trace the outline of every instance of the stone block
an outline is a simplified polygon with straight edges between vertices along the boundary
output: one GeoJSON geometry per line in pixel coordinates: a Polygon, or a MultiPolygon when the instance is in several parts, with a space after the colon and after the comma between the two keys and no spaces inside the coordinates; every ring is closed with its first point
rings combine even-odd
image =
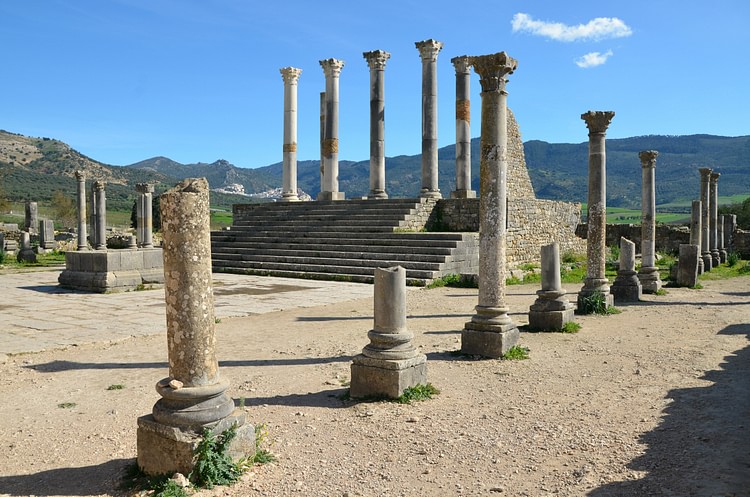
{"type": "Polygon", "coordinates": [[[698,262],[700,255],[698,246],[689,244],[681,244],[679,250],[679,256],[676,281],[679,286],[694,287],[698,282],[698,262]]]}
{"type": "Polygon", "coordinates": [[[461,352],[470,355],[479,355],[491,358],[500,358],[517,344],[520,335],[517,327],[513,324],[508,326],[498,325],[484,325],[472,322],[467,322],[461,336],[461,352]]]}
{"type": "Polygon", "coordinates": [[[351,366],[351,375],[350,396],[356,398],[373,396],[378,397],[399,398],[405,389],[427,383],[427,369],[426,356],[422,354],[410,359],[400,360],[387,360],[370,358],[360,354],[354,357],[351,366]]]}
{"type": "Polygon", "coordinates": [[[143,257],[141,252],[132,250],[122,251],[118,252],[119,258],[119,264],[110,270],[116,271],[121,270],[126,271],[137,270],[143,267],[143,257]]]}
{"type": "Polygon", "coordinates": [[[161,248],[149,248],[138,250],[141,254],[143,262],[143,269],[149,269],[158,268],[163,270],[163,252],[161,248]]]}
{"type": "Polygon", "coordinates": [[[571,304],[569,308],[564,310],[542,311],[529,310],[529,327],[534,330],[539,331],[560,331],[567,322],[574,321],[574,310],[571,304]]]}
{"type": "Polygon", "coordinates": [[[627,285],[619,285],[613,284],[610,289],[614,303],[619,304],[631,302],[637,302],[641,300],[642,294],[642,286],[637,280],[635,283],[627,285]]]}

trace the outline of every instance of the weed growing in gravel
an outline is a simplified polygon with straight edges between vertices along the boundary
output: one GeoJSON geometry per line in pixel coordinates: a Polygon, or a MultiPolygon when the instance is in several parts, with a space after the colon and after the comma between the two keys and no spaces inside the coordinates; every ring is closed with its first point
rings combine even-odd
{"type": "Polygon", "coordinates": [[[188,478],[198,486],[210,489],[217,485],[228,485],[237,481],[242,473],[242,469],[232,461],[227,452],[230,443],[236,435],[237,424],[217,435],[207,428],[203,430],[202,437],[196,449],[196,459],[194,467],[188,478]]]}
{"type": "Polygon", "coordinates": [[[267,449],[263,447],[264,444],[268,437],[268,431],[265,424],[257,424],[255,427],[255,454],[251,459],[252,464],[264,464],[275,461],[276,457],[267,449]]]}
{"type": "Polygon", "coordinates": [[[732,267],[736,265],[741,259],[740,253],[732,251],[727,254],[727,266],[732,267]]]}
{"type": "Polygon", "coordinates": [[[698,283],[695,285],[687,288],[692,289],[703,289],[703,285],[699,283],[698,283]]]}
{"type": "Polygon", "coordinates": [[[477,288],[477,284],[470,278],[465,278],[458,274],[451,274],[435,279],[424,288],[430,289],[442,287],[446,286],[460,288],[477,288]]]}
{"type": "Polygon", "coordinates": [[[583,315],[594,314],[605,315],[607,312],[607,306],[606,299],[603,293],[599,291],[596,291],[591,294],[581,299],[581,305],[578,310],[578,313],[583,315]]]}
{"type": "Polygon", "coordinates": [[[427,384],[421,384],[405,389],[402,395],[394,401],[401,404],[410,404],[416,401],[424,401],[432,398],[432,396],[440,393],[438,389],[428,382],[427,384]]]}
{"type": "Polygon", "coordinates": [[[506,353],[502,355],[502,359],[509,360],[524,360],[529,358],[529,349],[517,345],[510,348],[506,353]]]}
{"type": "Polygon", "coordinates": [[[78,404],[71,402],[63,402],[65,403],[60,403],[56,406],[59,408],[65,409],[74,407],[78,404]]]}
{"type": "Polygon", "coordinates": [[[567,333],[571,334],[576,333],[581,329],[581,325],[579,323],[572,321],[570,321],[565,323],[560,331],[563,333],[567,333]]]}
{"type": "Polygon", "coordinates": [[[662,288],[659,288],[655,293],[655,295],[659,296],[663,296],[668,294],[669,293],[666,289],[662,288]]]}
{"type": "Polygon", "coordinates": [[[153,491],[152,497],[188,497],[188,493],[186,489],[180,486],[176,481],[166,477],[155,481],[151,487],[153,491]]]}
{"type": "Polygon", "coordinates": [[[115,390],[121,390],[125,388],[125,385],[123,384],[113,384],[109,386],[108,386],[106,390],[110,391],[115,390]]]}

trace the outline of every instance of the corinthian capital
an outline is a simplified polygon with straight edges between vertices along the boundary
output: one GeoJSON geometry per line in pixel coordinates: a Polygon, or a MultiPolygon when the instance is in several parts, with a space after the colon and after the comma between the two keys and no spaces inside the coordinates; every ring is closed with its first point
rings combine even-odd
{"type": "Polygon", "coordinates": [[[454,66],[457,75],[462,74],[469,74],[470,72],[471,65],[469,56],[464,55],[462,56],[458,56],[451,59],[451,62],[454,66]]]}
{"type": "Polygon", "coordinates": [[[710,182],[713,183],[717,183],[720,176],[720,173],[716,172],[711,172],[710,175],[710,182]]]}
{"type": "Polygon", "coordinates": [[[290,67],[280,68],[280,73],[285,84],[292,84],[297,83],[298,79],[302,72],[302,70],[298,68],[290,67]]]}
{"type": "Polygon", "coordinates": [[[375,50],[373,51],[364,52],[363,56],[366,60],[370,69],[373,70],[385,70],[386,61],[390,58],[391,54],[388,52],[381,50],[375,50]]]}
{"type": "Polygon", "coordinates": [[[712,171],[712,169],[711,168],[698,168],[702,180],[708,182],[712,171]]]}
{"type": "Polygon", "coordinates": [[[589,111],[581,115],[581,119],[585,121],[589,130],[589,134],[600,133],[605,134],[608,127],[615,114],[613,111],[589,111]]]}
{"type": "Polygon", "coordinates": [[[339,77],[342,69],[345,63],[344,61],[338,59],[330,58],[323,60],[319,61],[322,68],[326,77],[339,77]]]}
{"type": "Polygon", "coordinates": [[[416,48],[419,50],[421,58],[423,62],[427,61],[436,62],[438,54],[443,47],[443,43],[432,39],[427,40],[421,41],[415,43],[416,48]]]}
{"type": "Polygon", "coordinates": [[[655,168],[656,162],[656,157],[658,156],[658,152],[653,150],[649,150],[647,151],[643,151],[639,152],[639,157],[643,168],[655,168]]]}
{"type": "Polygon", "coordinates": [[[506,82],[505,76],[513,73],[517,67],[517,60],[509,56],[504,52],[500,52],[494,54],[469,57],[469,63],[480,77],[480,83],[483,92],[495,92],[504,91],[506,82]]]}

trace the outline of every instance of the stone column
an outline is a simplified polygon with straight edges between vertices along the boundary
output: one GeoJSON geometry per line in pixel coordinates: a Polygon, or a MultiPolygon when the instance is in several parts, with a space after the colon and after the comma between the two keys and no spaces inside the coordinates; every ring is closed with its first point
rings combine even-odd
{"type": "Polygon", "coordinates": [[[703,259],[700,257],[701,251],[702,225],[701,220],[702,202],[699,200],[692,200],[690,234],[690,245],[694,245],[698,247],[698,274],[702,274],[704,271],[703,259]]]}
{"type": "Polygon", "coordinates": [[[280,70],[284,83],[284,132],[282,178],[282,201],[299,201],[297,190],[297,96],[298,80],[302,70],[297,68],[287,67],[280,70]]]}
{"type": "Polygon", "coordinates": [[[362,53],[370,68],[370,190],[367,199],[388,199],[385,186],[385,158],[384,145],[385,131],[384,108],[384,71],[386,62],[390,57],[390,53],[380,50],[362,53]]]}
{"type": "Polygon", "coordinates": [[[701,249],[704,271],[710,271],[713,267],[711,254],[710,239],[710,193],[709,183],[712,170],[709,168],[698,168],[701,176],[700,193],[700,198],[702,205],[702,226],[701,249]]]}
{"type": "Polygon", "coordinates": [[[81,170],[77,170],[75,174],[77,181],[77,230],[78,242],[77,251],[84,251],[88,250],[87,231],[86,206],[85,172],[81,170]]]}
{"type": "Polygon", "coordinates": [[[368,334],[371,343],[364,347],[361,354],[354,357],[351,367],[351,377],[350,396],[355,397],[380,396],[396,398],[402,395],[405,389],[427,382],[426,355],[418,353],[412,343],[413,334],[407,330],[406,309],[406,270],[398,265],[396,267],[375,269],[374,308],[374,328],[368,334]]]}
{"type": "Polygon", "coordinates": [[[439,188],[438,179],[438,111],[437,88],[437,57],[444,43],[431,39],[414,43],[419,52],[422,62],[422,185],[419,197],[428,198],[442,198],[439,188]]]}
{"type": "Polygon", "coordinates": [[[730,251],[734,251],[734,234],[736,227],[736,214],[730,214],[728,215],[724,215],[724,240],[725,248],[730,251]]]}
{"type": "Polygon", "coordinates": [[[138,418],[137,463],[146,474],[172,474],[178,471],[186,475],[193,467],[193,447],[204,427],[216,432],[226,430],[235,423],[239,424],[237,443],[247,442],[250,436],[243,412],[235,412],[234,401],[225,393],[230,383],[221,377],[216,352],[215,321],[211,269],[210,221],[208,184],[205,178],[188,178],[161,196],[161,210],[163,245],[169,375],[157,383],[156,388],[161,397],[153,407],[152,415],[138,418]]]}
{"type": "Polygon", "coordinates": [[[31,246],[30,237],[30,233],[27,231],[22,231],[20,234],[20,246],[16,258],[18,262],[29,262],[33,263],[37,262],[36,254],[34,252],[31,246]]]}
{"type": "Polygon", "coordinates": [[[611,292],[614,298],[614,303],[635,302],[640,301],[643,289],[639,276],[635,270],[635,243],[621,236],[620,243],[620,247],[619,266],[616,278],[611,287],[611,292]]]}
{"type": "Polygon", "coordinates": [[[529,319],[529,326],[534,329],[552,331],[560,331],[567,322],[574,321],[574,311],[573,306],[565,296],[566,292],[562,287],[561,282],[559,247],[557,243],[541,246],[541,290],[537,291],[537,300],[530,306],[529,319]]]}
{"type": "Polygon", "coordinates": [[[153,198],[154,186],[147,183],[138,183],[135,188],[139,194],[139,200],[141,207],[141,214],[138,218],[138,230],[140,245],[143,248],[153,248],[153,236],[152,232],[153,228],[153,198]]]}
{"type": "Polygon", "coordinates": [[[144,199],[142,188],[143,183],[136,183],[136,239],[139,246],[142,244],[143,240],[144,223],[143,221],[144,199]]]}
{"type": "Polygon", "coordinates": [[[719,215],[717,222],[717,247],[719,251],[721,263],[726,263],[728,254],[725,245],[725,231],[724,233],[725,222],[724,215],[719,215]]]}
{"type": "Polygon", "coordinates": [[[338,154],[339,96],[339,76],[344,65],[344,61],[331,58],[319,61],[323,69],[326,80],[326,89],[325,94],[326,98],[325,131],[323,143],[323,152],[324,186],[319,195],[318,200],[344,200],[344,193],[338,190],[339,186],[338,177],[339,171],[338,154]]]}
{"type": "Polygon", "coordinates": [[[97,193],[96,189],[92,183],[91,194],[91,213],[90,217],[91,231],[91,238],[90,242],[93,249],[97,249],[96,248],[98,244],[97,239],[99,231],[97,221],[98,223],[97,208],[97,193]]]}
{"type": "Polygon", "coordinates": [[[30,201],[26,201],[25,206],[25,216],[24,229],[30,234],[36,234],[38,225],[38,206],[37,202],[30,201]]]}
{"type": "Polygon", "coordinates": [[[655,204],[655,167],[658,151],[640,151],[639,156],[642,168],[642,207],[641,230],[641,245],[642,263],[638,275],[642,288],[642,292],[652,294],[657,292],[662,286],[658,269],[655,263],[655,204]]]}
{"type": "MultiPolygon", "coordinates": [[[[320,179],[320,192],[324,191],[325,184],[324,167],[325,160],[324,153],[325,128],[326,124],[326,101],[325,92],[320,92],[320,161],[319,165],[320,179]]],[[[320,199],[320,195],[318,195],[318,199],[320,199]]]]}
{"type": "Polygon", "coordinates": [[[716,267],[721,264],[720,253],[718,247],[718,180],[721,174],[716,172],[711,172],[709,179],[709,195],[710,209],[709,216],[710,222],[709,235],[709,239],[712,262],[712,267],[716,267]]]}
{"type": "Polygon", "coordinates": [[[494,358],[499,358],[517,343],[519,336],[518,328],[510,318],[505,300],[506,252],[506,209],[508,156],[506,76],[514,72],[518,62],[503,52],[490,55],[470,57],[470,62],[480,77],[482,106],[481,111],[480,208],[479,263],[478,277],[479,281],[479,299],[475,314],[465,326],[461,336],[461,349],[463,353],[494,358]]]}
{"type": "Polygon", "coordinates": [[[607,305],[613,305],[614,300],[609,290],[609,282],[605,274],[606,250],[606,163],[605,140],[606,131],[615,113],[611,111],[589,111],[581,115],[589,130],[588,205],[587,236],[587,275],[585,279],[583,288],[579,291],[577,303],[579,309],[583,309],[585,300],[598,292],[603,294],[607,305]]]}
{"type": "Polygon", "coordinates": [[[456,161],[456,190],[451,193],[451,198],[476,198],[476,192],[471,189],[471,146],[470,123],[470,65],[468,56],[460,56],[450,59],[456,71],[456,161]]]}
{"type": "Polygon", "coordinates": [[[93,183],[96,201],[95,213],[96,217],[96,241],[95,250],[107,250],[106,239],[106,205],[105,182],[101,180],[97,180],[93,183]]]}

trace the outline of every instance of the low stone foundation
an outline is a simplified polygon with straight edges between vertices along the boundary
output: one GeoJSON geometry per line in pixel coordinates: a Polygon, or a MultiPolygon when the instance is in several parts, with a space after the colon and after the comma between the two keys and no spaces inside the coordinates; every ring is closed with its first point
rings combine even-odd
{"type": "Polygon", "coordinates": [[[72,289],[100,293],[133,290],[145,285],[164,285],[164,275],[162,249],[158,248],[151,249],[66,252],[66,269],[60,274],[58,281],[61,286],[72,289]]]}

